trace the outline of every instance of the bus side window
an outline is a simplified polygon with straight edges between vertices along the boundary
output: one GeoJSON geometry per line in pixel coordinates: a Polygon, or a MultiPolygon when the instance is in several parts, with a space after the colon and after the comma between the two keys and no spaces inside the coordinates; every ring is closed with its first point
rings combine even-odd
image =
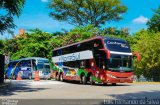
{"type": "Polygon", "coordinates": [[[86,64],[85,60],[79,61],[80,63],[80,68],[85,68],[86,64]]]}
{"type": "Polygon", "coordinates": [[[103,48],[101,40],[95,40],[93,43],[93,49],[102,49],[103,48]]]}
{"type": "Polygon", "coordinates": [[[91,68],[91,66],[89,60],[86,60],[86,68],[91,68]]]}
{"type": "Polygon", "coordinates": [[[57,56],[57,51],[53,51],[52,55],[53,57],[57,56]]]}
{"type": "Polygon", "coordinates": [[[90,68],[90,64],[89,60],[84,60],[80,61],[80,68],[90,68]]]}
{"type": "Polygon", "coordinates": [[[37,70],[36,60],[32,60],[31,63],[32,61],[31,67],[32,65],[32,70],[35,71],[37,70]]]}

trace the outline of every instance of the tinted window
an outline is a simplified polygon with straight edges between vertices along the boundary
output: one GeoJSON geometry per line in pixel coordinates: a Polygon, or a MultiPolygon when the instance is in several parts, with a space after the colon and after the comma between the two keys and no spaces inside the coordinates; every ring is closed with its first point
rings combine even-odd
{"type": "Polygon", "coordinates": [[[43,64],[38,64],[37,67],[38,71],[40,69],[43,69],[43,64]]]}
{"type": "Polygon", "coordinates": [[[101,40],[97,39],[89,41],[81,43],[80,43],[70,46],[63,48],[62,49],[53,51],[53,57],[61,55],[65,55],[66,54],[78,52],[87,50],[91,50],[94,49],[94,44],[97,44],[99,46],[95,47],[99,49],[103,48],[103,46],[101,40]]]}
{"type": "Polygon", "coordinates": [[[76,68],[90,68],[90,64],[89,60],[78,60],[80,61],[76,61],[64,62],[63,65],[67,67],[76,68]]]}
{"type": "Polygon", "coordinates": [[[132,70],[132,57],[131,56],[123,55],[116,55],[112,54],[110,60],[109,59],[108,64],[109,68],[117,70],[120,70],[120,67],[122,70],[122,67],[125,71],[132,70]]]}

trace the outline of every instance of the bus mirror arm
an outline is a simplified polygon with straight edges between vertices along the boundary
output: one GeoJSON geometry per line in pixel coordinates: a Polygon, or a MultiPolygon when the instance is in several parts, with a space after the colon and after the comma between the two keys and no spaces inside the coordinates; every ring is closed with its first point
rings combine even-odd
{"type": "Polygon", "coordinates": [[[135,56],[138,62],[139,60],[140,62],[140,56],[139,52],[133,52],[133,54],[132,52],[133,56],[135,56]]]}

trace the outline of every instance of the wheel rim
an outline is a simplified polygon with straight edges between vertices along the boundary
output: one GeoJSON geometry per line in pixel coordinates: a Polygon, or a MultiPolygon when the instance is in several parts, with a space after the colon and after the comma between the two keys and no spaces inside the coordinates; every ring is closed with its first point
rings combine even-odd
{"type": "Polygon", "coordinates": [[[60,80],[63,81],[63,75],[61,73],[60,78],[60,80]]]}
{"type": "Polygon", "coordinates": [[[93,85],[94,83],[94,81],[92,79],[92,74],[90,77],[90,84],[93,85]]]}
{"type": "Polygon", "coordinates": [[[57,73],[56,80],[59,80],[58,74],[57,73]]]}
{"type": "Polygon", "coordinates": [[[32,78],[31,74],[29,74],[28,77],[29,80],[33,79],[32,78]]]}
{"type": "Polygon", "coordinates": [[[82,78],[82,83],[85,84],[86,84],[86,77],[84,75],[82,78]]]}

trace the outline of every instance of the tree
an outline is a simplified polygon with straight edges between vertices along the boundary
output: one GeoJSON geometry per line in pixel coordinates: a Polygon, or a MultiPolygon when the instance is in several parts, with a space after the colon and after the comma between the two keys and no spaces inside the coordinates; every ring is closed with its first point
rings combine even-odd
{"type": "Polygon", "coordinates": [[[21,13],[22,9],[23,5],[24,7],[24,2],[26,1],[22,0],[1,0],[0,3],[0,10],[2,11],[0,15],[0,34],[3,34],[6,30],[11,29],[15,27],[15,24],[13,22],[13,16],[15,16],[19,17],[21,13]]]}
{"type": "Polygon", "coordinates": [[[4,41],[2,40],[0,40],[0,54],[4,53],[3,52],[4,45],[4,41]]]}
{"type": "Polygon", "coordinates": [[[62,40],[61,43],[62,41],[61,45],[63,46],[69,44],[75,43],[89,38],[96,36],[98,32],[98,29],[93,27],[92,25],[88,25],[84,27],[77,27],[73,29],[65,35],[62,36],[57,39],[62,40]]]}
{"type": "Polygon", "coordinates": [[[126,12],[127,8],[127,7],[123,5],[120,1],[121,0],[52,0],[52,2],[50,2],[49,6],[53,11],[49,15],[55,19],[62,21],[67,21],[71,24],[78,26],[85,26],[91,24],[95,27],[97,27],[106,23],[106,21],[117,21],[121,19],[122,19],[121,14],[126,12]]]}
{"type": "Polygon", "coordinates": [[[137,75],[143,74],[146,78],[150,80],[151,79],[153,79],[155,81],[160,81],[160,54],[159,56],[160,48],[160,40],[159,35],[160,37],[160,32],[155,32],[143,30],[142,30],[138,32],[133,36],[133,42],[135,42],[132,46],[132,50],[134,51],[138,51],[140,53],[141,57],[141,61],[136,63],[139,65],[136,65],[136,71],[135,71],[137,75]]]}
{"type": "Polygon", "coordinates": [[[6,45],[4,51],[9,55],[11,55],[11,59],[18,59],[26,57],[38,57],[51,58],[51,52],[54,48],[59,47],[60,47],[61,43],[62,43],[60,38],[59,40],[59,36],[55,36],[52,34],[45,32],[40,31],[42,30],[36,29],[32,29],[34,30],[30,30],[30,33],[26,33],[21,35],[16,36],[12,39],[10,39],[6,41],[6,45]]]}
{"type": "Polygon", "coordinates": [[[130,36],[129,33],[129,29],[127,28],[121,28],[120,30],[114,27],[111,27],[103,29],[104,33],[104,34],[109,35],[120,36],[125,37],[129,37],[130,36]]]}
{"type": "Polygon", "coordinates": [[[156,10],[154,10],[154,14],[152,18],[147,22],[148,29],[151,30],[156,31],[154,32],[160,31],[160,5],[159,8],[156,10]]]}

